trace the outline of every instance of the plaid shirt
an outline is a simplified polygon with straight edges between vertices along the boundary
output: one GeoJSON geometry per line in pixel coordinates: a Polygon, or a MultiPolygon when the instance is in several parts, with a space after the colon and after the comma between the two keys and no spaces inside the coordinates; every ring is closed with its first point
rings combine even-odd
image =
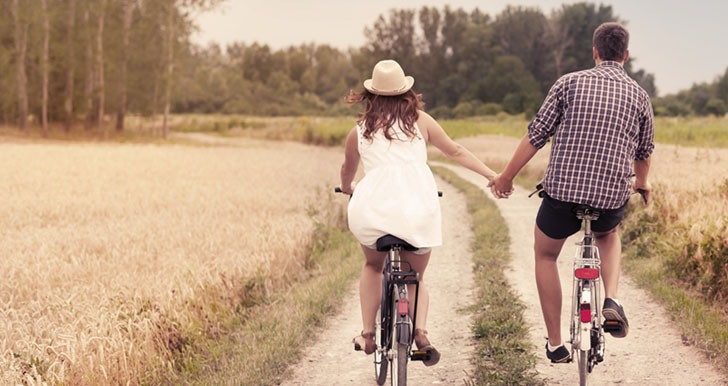
{"type": "Polygon", "coordinates": [[[557,200],[588,205],[603,209],[615,209],[625,204],[631,193],[634,160],[643,160],[649,158],[654,148],[653,112],[649,96],[633,79],[629,78],[621,65],[613,61],[604,61],[594,68],[564,75],[553,85],[540,109],[528,127],[529,142],[539,150],[553,137],[550,158],[543,184],[545,192],[557,200]]]}

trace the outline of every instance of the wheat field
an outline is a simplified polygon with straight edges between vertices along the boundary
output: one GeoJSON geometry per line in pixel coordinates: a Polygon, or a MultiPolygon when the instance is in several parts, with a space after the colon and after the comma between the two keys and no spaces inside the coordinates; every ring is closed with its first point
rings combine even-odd
{"type": "Polygon", "coordinates": [[[336,183],[342,155],[338,149],[327,150],[288,143],[265,143],[245,140],[234,146],[142,145],[57,143],[5,143],[0,146],[0,185],[3,192],[0,245],[0,384],[149,384],[171,379],[178,365],[174,356],[191,342],[190,331],[214,333],[216,315],[244,298],[246,287],[241,278],[258,278],[264,291],[304,265],[318,213],[325,213],[327,190],[336,183]]]}

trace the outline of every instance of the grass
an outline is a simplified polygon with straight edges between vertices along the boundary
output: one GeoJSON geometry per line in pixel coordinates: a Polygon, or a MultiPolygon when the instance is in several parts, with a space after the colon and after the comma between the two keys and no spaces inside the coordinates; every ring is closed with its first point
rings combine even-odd
{"type": "MultiPolygon", "coordinates": [[[[672,197],[667,196],[656,196],[650,207],[644,208],[634,204],[630,206],[628,216],[623,224],[624,268],[640,286],[647,289],[665,308],[672,320],[683,333],[685,342],[697,347],[720,368],[728,369],[728,300],[724,295],[726,288],[719,280],[728,280],[728,264],[719,262],[728,258],[728,234],[725,230],[726,222],[722,222],[723,230],[717,232],[720,220],[707,231],[701,230],[697,220],[686,223],[680,217],[685,211],[689,211],[689,204],[671,204],[672,197]],[[702,245],[712,245],[720,250],[709,251],[699,260],[694,258],[695,251],[702,245]],[[705,267],[696,266],[697,262],[705,263],[705,267]],[[701,280],[706,280],[708,284],[701,284],[701,280]],[[697,239],[696,234],[703,232],[697,239]],[[670,205],[676,205],[680,210],[670,205]]],[[[657,190],[667,190],[665,185],[656,185],[657,190]]],[[[717,209],[714,203],[712,210],[717,209]]]]}
{"type": "Polygon", "coordinates": [[[314,237],[316,221],[331,223],[321,218],[326,208],[343,206],[338,201],[324,200],[321,186],[333,186],[339,170],[330,167],[341,159],[340,152],[290,143],[231,145],[213,147],[164,145],[42,141],[21,141],[2,144],[0,176],[8,193],[1,210],[0,269],[6,278],[0,284],[0,384],[39,383],[85,385],[110,384],[166,384],[180,372],[199,366],[207,341],[223,335],[226,322],[255,306],[267,304],[271,296],[287,291],[285,284],[298,279],[297,273],[318,266],[308,252],[317,241],[314,237]]]}
{"type": "Polygon", "coordinates": [[[533,369],[536,358],[531,352],[527,337],[528,332],[523,319],[523,313],[525,306],[510,287],[503,273],[510,259],[508,229],[495,204],[488,200],[483,200],[483,190],[444,168],[433,167],[433,171],[446,181],[460,190],[466,197],[468,211],[471,215],[474,235],[473,250],[475,281],[477,288],[476,302],[471,309],[475,312],[473,333],[478,342],[476,356],[473,360],[476,368],[472,378],[472,385],[545,385],[533,369]]]}
{"type": "Polygon", "coordinates": [[[296,281],[292,281],[284,288],[268,296],[262,304],[246,309],[244,313],[228,320],[225,324],[223,334],[206,340],[204,347],[204,356],[195,360],[195,366],[184,373],[178,381],[200,385],[212,385],[227,384],[259,386],[277,385],[289,375],[291,364],[297,362],[304,347],[319,330],[327,316],[332,315],[361,267],[361,261],[355,240],[343,223],[322,225],[317,233],[321,235],[310,252],[311,265],[296,281]]]}
{"type": "Polygon", "coordinates": [[[724,148],[728,147],[728,116],[721,117],[710,116],[706,117],[657,117],[655,121],[656,130],[655,135],[656,142],[661,143],[675,144],[683,146],[696,147],[724,148]]]}
{"type": "MultiPolygon", "coordinates": [[[[302,116],[298,117],[264,117],[240,115],[205,114],[177,114],[170,117],[171,131],[184,133],[191,132],[201,132],[224,136],[242,136],[262,139],[294,141],[325,146],[338,146],[355,124],[356,116],[328,117],[302,116]]],[[[722,148],[728,147],[728,117],[655,117],[655,138],[658,143],[695,147],[722,148]]],[[[142,142],[157,141],[161,135],[161,117],[144,117],[129,115],[127,120],[125,132],[116,132],[109,122],[102,128],[90,128],[74,127],[70,133],[66,133],[58,124],[51,125],[48,138],[58,140],[82,140],[126,142],[142,142]]],[[[452,138],[459,138],[482,135],[502,135],[521,138],[525,133],[529,121],[522,115],[511,115],[504,113],[500,114],[458,119],[439,119],[440,123],[452,138]]],[[[39,139],[44,138],[39,127],[33,126],[21,133],[14,128],[0,127],[0,136],[9,136],[17,138],[39,139]]]]}

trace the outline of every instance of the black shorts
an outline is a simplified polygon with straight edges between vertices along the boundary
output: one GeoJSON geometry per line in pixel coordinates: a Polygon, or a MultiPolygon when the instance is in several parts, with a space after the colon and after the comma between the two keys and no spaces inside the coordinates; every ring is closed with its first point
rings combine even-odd
{"type": "MultiPolygon", "coordinates": [[[[578,232],[581,228],[581,220],[576,217],[574,209],[578,204],[561,201],[552,198],[545,194],[544,196],[536,218],[536,223],[540,230],[549,237],[555,239],[561,239],[566,238],[578,232]]],[[[596,221],[592,221],[592,230],[595,232],[607,232],[618,226],[623,219],[627,202],[622,207],[615,209],[600,209],[601,213],[599,217],[596,221]]]]}

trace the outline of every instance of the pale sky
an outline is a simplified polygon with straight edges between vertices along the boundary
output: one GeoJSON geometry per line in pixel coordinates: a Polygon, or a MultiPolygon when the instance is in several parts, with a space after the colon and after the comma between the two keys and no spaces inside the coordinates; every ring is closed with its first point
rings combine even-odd
{"type": "MultiPolygon", "coordinates": [[[[196,20],[201,31],[193,36],[193,41],[204,46],[213,41],[223,45],[234,42],[268,44],[273,50],[307,43],[328,44],[342,49],[361,46],[365,43],[364,28],[372,26],[379,15],[388,16],[390,9],[418,9],[424,6],[462,8],[468,12],[477,7],[483,12],[495,17],[508,4],[540,8],[547,15],[560,5],[581,2],[572,0],[451,0],[447,1],[415,0],[226,0],[217,9],[200,15],[196,20]]],[[[659,95],[665,95],[689,88],[695,83],[710,82],[723,75],[728,67],[728,2],[720,0],[626,0],[586,1],[611,5],[615,15],[627,21],[626,25],[631,34],[630,49],[634,69],[643,69],[654,75],[659,95]]]]}

